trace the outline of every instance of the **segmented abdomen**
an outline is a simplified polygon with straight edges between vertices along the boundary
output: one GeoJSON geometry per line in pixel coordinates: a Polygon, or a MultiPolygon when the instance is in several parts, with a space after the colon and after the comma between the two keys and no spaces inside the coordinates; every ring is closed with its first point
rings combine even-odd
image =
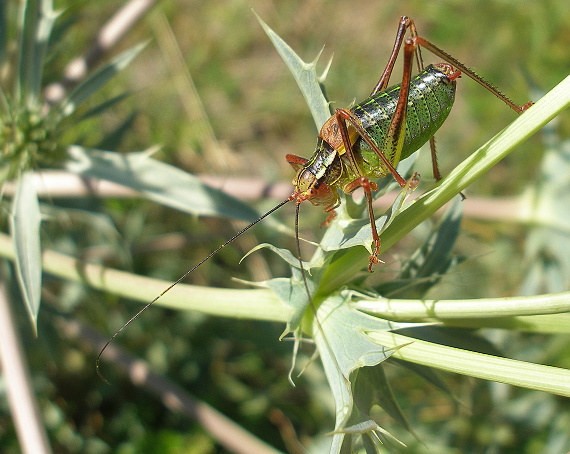
{"type": "MultiPolygon", "coordinates": [[[[446,119],[452,107],[455,94],[455,84],[450,82],[442,72],[431,65],[411,80],[406,123],[404,146],[401,155],[396,161],[403,159],[416,151],[433,136],[446,119]]],[[[382,149],[389,125],[395,111],[400,90],[400,85],[396,85],[376,94],[355,106],[350,110],[361,121],[362,125],[379,148],[382,149]]],[[[359,138],[354,147],[356,151],[367,151],[371,149],[359,138]]],[[[394,162],[394,150],[382,150],[390,162],[394,162]]]]}

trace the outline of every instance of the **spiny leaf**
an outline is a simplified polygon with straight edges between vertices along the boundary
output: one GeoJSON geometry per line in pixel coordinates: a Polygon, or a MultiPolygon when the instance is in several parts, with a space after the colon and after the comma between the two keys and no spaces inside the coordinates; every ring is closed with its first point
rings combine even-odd
{"type": "Polygon", "coordinates": [[[316,65],[321,53],[310,63],[304,62],[260,17],[254,12],[259,22],[279,53],[293,75],[298,85],[301,90],[314,119],[316,125],[319,130],[326,121],[331,115],[329,104],[324,95],[321,85],[328,69],[329,64],[321,77],[317,76],[316,71],[316,65]]]}
{"type": "Polygon", "coordinates": [[[398,324],[375,318],[353,309],[350,304],[353,298],[360,298],[364,296],[352,291],[341,291],[326,298],[317,311],[319,323],[315,322],[314,331],[314,336],[335,402],[336,413],[335,434],[333,446],[340,446],[344,437],[343,430],[347,425],[353,410],[353,403],[352,386],[353,378],[352,373],[359,368],[367,366],[374,366],[391,356],[397,347],[385,348],[372,340],[368,334],[376,332],[382,333],[398,327],[398,324]]]}
{"type": "Polygon", "coordinates": [[[203,216],[222,216],[251,222],[259,217],[258,213],[247,205],[229,196],[223,192],[210,187],[199,181],[195,176],[175,167],[151,158],[152,150],[142,152],[118,153],[94,149],[88,149],[78,146],[72,146],[67,149],[70,157],[67,167],[70,171],[93,177],[115,182],[140,192],[150,199],[165,205],[191,214],[203,216]]]}

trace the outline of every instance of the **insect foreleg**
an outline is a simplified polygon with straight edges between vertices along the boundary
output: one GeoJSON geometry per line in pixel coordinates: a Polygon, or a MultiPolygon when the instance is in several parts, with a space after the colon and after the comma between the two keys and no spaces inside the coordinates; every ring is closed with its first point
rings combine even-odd
{"type": "Polygon", "coordinates": [[[363,176],[352,182],[346,186],[345,191],[349,193],[352,192],[359,187],[363,188],[365,195],[372,233],[373,245],[372,253],[369,257],[369,262],[368,271],[372,273],[372,266],[380,262],[379,256],[381,247],[381,241],[377,229],[374,212],[372,204],[373,199],[372,196],[372,191],[378,190],[378,186],[367,178],[363,176]]]}
{"type": "Polygon", "coordinates": [[[288,154],[287,153],[286,158],[287,162],[297,171],[298,170],[302,167],[308,163],[308,159],[296,155],[288,154]]]}

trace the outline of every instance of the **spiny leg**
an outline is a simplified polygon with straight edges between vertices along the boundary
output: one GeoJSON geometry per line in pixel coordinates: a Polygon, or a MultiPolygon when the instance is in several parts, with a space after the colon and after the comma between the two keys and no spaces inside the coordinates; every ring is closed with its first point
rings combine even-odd
{"type": "Polygon", "coordinates": [[[478,75],[472,70],[446,52],[436,46],[425,38],[416,35],[413,39],[416,43],[447,62],[479,84],[498,98],[508,105],[511,109],[520,114],[529,108],[534,103],[530,101],[521,106],[515,103],[502,93],[495,87],[478,75]]]}
{"type": "Polygon", "coordinates": [[[417,47],[412,39],[408,39],[405,44],[404,53],[404,65],[402,81],[397,104],[386,135],[383,143],[380,148],[372,139],[363,127],[359,120],[350,110],[344,109],[336,109],[335,114],[347,155],[355,172],[361,176],[364,176],[356,160],[355,154],[350,140],[346,122],[350,123],[361,137],[377,155],[402,188],[406,186],[406,180],[400,176],[394,166],[399,162],[404,143],[407,113],[408,99],[410,87],[412,61],[413,55],[417,47]],[[386,158],[385,150],[390,151],[389,155],[391,159],[386,158]]]}
{"type": "Polygon", "coordinates": [[[418,34],[414,21],[410,18],[406,16],[402,16],[400,20],[392,52],[390,56],[387,64],[378,82],[372,91],[371,96],[383,90],[387,87],[395,62],[401,46],[404,41],[406,31],[409,29],[411,37],[418,45],[415,55],[419,71],[424,69],[423,61],[419,45],[449,63],[489,91],[508,105],[513,110],[518,113],[521,113],[528,109],[533,103],[530,101],[523,105],[519,105],[515,103],[468,67],[449,54],[418,34]]]}
{"type": "MultiPolygon", "coordinates": [[[[409,28],[412,39],[418,36],[414,21],[406,16],[401,16],[393,48],[387,64],[379,80],[370,94],[371,97],[377,93],[386,89],[398,55],[402,44],[404,40],[406,32],[409,28]]],[[[424,70],[423,60],[421,56],[421,52],[419,47],[416,48],[415,53],[417,65],[420,72],[424,70]]]]}
{"type": "Polygon", "coordinates": [[[370,220],[374,248],[369,260],[369,271],[372,271],[372,266],[379,262],[380,244],[380,238],[377,231],[372,203],[372,190],[377,190],[377,185],[369,180],[363,173],[357,162],[354,150],[348,133],[347,122],[353,126],[361,137],[376,153],[401,187],[406,187],[407,183],[399,174],[392,163],[398,163],[404,143],[408,100],[410,85],[413,56],[417,48],[416,44],[411,38],[405,41],[404,54],[404,67],[401,86],[397,104],[384,141],[380,149],[364,129],[358,119],[347,109],[336,109],[335,114],[348,159],[352,167],[359,177],[345,187],[345,191],[349,193],[360,187],[364,188],[370,220]],[[390,150],[391,161],[386,156],[382,150],[390,150]]]}

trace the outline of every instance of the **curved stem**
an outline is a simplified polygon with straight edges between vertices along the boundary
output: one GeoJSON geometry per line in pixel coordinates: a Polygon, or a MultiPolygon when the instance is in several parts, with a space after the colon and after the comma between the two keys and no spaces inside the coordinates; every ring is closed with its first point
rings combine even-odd
{"type": "MultiPolygon", "coordinates": [[[[165,307],[181,310],[194,310],[211,315],[260,320],[283,322],[289,321],[291,309],[281,302],[270,289],[220,289],[183,284],[179,284],[171,291],[158,300],[156,304],[165,307]]],[[[96,289],[135,300],[147,303],[173,283],[169,281],[164,281],[87,263],[54,251],[46,250],[42,255],[44,271],[58,277],[86,284],[96,289]]],[[[9,236],[0,233],[0,255],[12,260],[14,256],[13,246],[9,236]]]]}

